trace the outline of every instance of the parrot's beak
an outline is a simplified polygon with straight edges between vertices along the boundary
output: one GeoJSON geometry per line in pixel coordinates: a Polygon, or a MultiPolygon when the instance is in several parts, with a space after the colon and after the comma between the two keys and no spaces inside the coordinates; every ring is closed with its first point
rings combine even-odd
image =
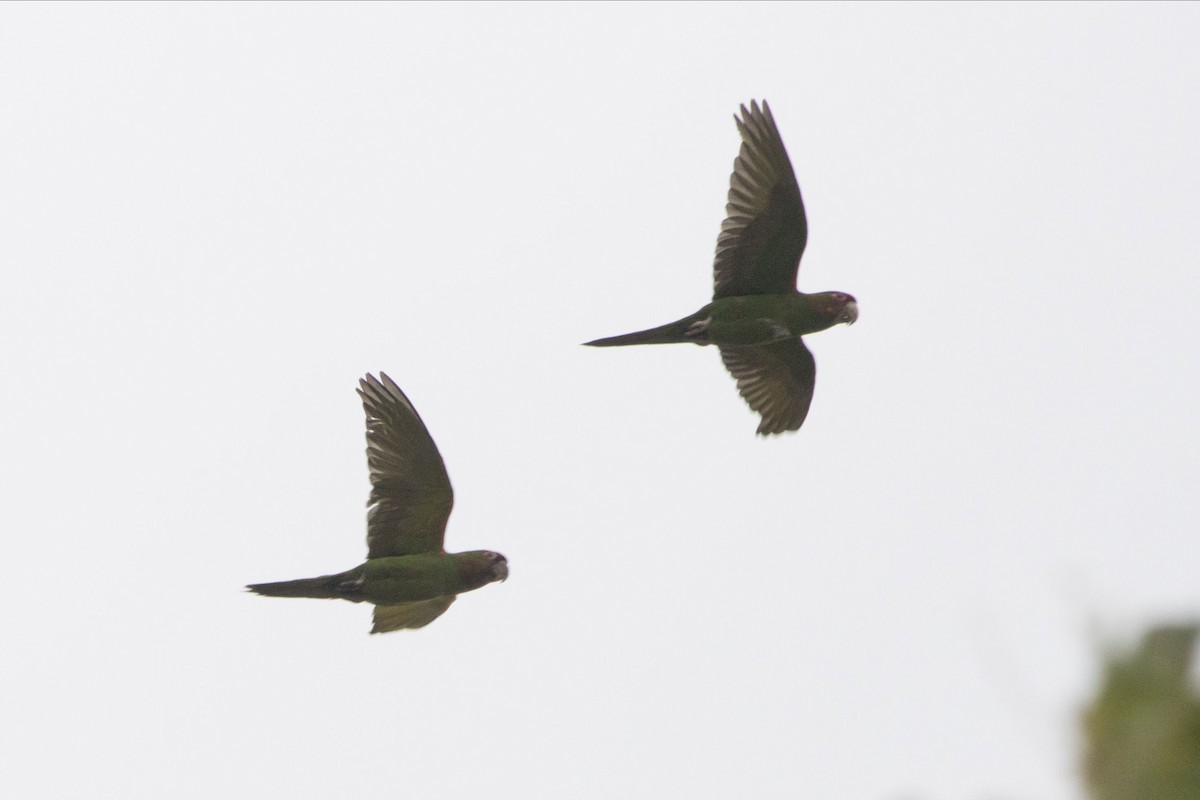
{"type": "Polygon", "coordinates": [[[858,317],[858,309],[856,301],[849,301],[843,308],[841,314],[839,314],[838,321],[850,325],[857,321],[858,317]]]}
{"type": "Polygon", "coordinates": [[[494,578],[502,582],[506,580],[509,574],[508,566],[506,561],[499,561],[494,565],[492,570],[494,578]]]}

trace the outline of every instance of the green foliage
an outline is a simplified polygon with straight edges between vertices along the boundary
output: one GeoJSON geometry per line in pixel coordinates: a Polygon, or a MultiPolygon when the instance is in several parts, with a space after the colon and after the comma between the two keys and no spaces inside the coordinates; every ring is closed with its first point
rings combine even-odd
{"type": "Polygon", "coordinates": [[[1105,665],[1102,682],[1094,701],[1084,713],[1082,723],[1085,738],[1084,777],[1093,800],[1197,800],[1200,796],[1200,696],[1192,667],[1200,624],[1159,626],[1146,633],[1138,647],[1131,652],[1110,654],[1105,665]]]}

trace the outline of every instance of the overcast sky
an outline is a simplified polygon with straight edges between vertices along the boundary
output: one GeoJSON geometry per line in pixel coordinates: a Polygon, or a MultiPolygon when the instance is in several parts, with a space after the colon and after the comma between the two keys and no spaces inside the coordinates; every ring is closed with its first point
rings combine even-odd
{"type": "Polygon", "coordinates": [[[766,798],[828,800],[1075,800],[1076,712],[1095,681],[1097,648],[1147,622],[1200,611],[1197,534],[1200,159],[1200,5],[480,5],[313,4],[0,5],[0,494],[3,795],[14,797],[766,798]],[[741,102],[769,99],[808,205],[810,232],[799,288],[848,291],[859,299],[860,320],[807,338],[820,370],[812,411],[800,433],[764,440],[713,349],[687,346],[593,350],[578,343],[671,321],[703,305],[738,137],[731,117],[741,102]],[[511,579],[466,595],[429,628],[371,637],[367,606],[249,596],[242,585],[346,570],[364,558],[366,471],[358,377],[385,369],[410,395],[441,449],[457,494],[447,548],[499,550],[510,559],[511,579]]]}

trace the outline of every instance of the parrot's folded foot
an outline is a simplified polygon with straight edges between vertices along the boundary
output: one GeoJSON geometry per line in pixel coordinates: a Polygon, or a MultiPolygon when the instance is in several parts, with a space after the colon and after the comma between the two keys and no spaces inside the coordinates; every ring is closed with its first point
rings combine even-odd
{"type": "Polygon", "coordinates": [[[708,316],[689,325],[684,334],[689,340],[693,340],[700,344],[708,344],[706,340],[708,330],[713,320],[713,316],[708,316]]]}

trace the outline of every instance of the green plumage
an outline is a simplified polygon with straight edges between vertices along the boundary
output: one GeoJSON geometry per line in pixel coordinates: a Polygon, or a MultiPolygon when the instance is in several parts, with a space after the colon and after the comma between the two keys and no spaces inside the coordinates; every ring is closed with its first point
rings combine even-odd
{"type": "Polygon", "coordinates": [[[458,595],[508,577],[507,561],[502,554],[483,550],[449,554],[443,548],[444,530],[453,505],[453,492],[439,452],[411,402],[385,373],[380,380],[369,374],[359,384],[367,421],[367,451],[372,487],[368,516],[368,561],[348,571],[306,579],[248,585],[248,589],[264,596],[336,599],[375,604],[373,633],[422,627],[443,613],[458,595]]]}
{"type": "Polygon", "coordinates": [[[691,343],[724,346],[757,346],[818,332],[839,323],[845,304],[837,293],[804,294],[794,292],[783,295],[739,296],[715,300],[694,313],[672,323],[643,331],[595,340],[585,344],[600,347],[648,344],[691,343]]]}
{"type": "Polygon", "coordinates": [[[743,398],[762,418],[757,433],[772,434],[799,429],[807,415],[815,385],[815,362],[800,337],[843,323],[851,324],[858,318],[855,298],[843,292],[801,293],[796,290],[796,276],[807,239],[807,221],[802,197],[789,159],[768,105],[752,102],[735,121],[743,141],[731,175],[725,219],[718,239],[713,269],[714,283],[713,301],[695,313],[669,324],[637,332],[594,340],[585,344],[599,347],[690,342],[701,345],[716,345],[743,398]]]}
{"type": "Polygon", "coordinates": [[[252,585],[246,588],[264,596],[339,599],[383,605],[404,603],[457,594],[479,588],[493,580],[488,550],[454,554],[437,553],[372,559],[346,572],[312,578],[252,585]]]}

